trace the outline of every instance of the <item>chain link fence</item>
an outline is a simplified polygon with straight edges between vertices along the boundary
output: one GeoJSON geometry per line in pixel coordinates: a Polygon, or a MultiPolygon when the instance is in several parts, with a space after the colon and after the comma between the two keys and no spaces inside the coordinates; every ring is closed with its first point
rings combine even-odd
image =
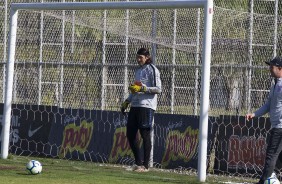
{"type": "MultiPolygon", "coordinates": [[[[180,114],[199,114],[199,109],[201,70],[201,43],[203,31],[203,11],[196,9],[188,10],[156,10],[76,11],[25,12],[21,14],[19,22],[16,59],[16,70],[13,103],[27,104],[52,105],[63,107],[97,109],[118,110],[120,104],[128,93],[127,89],[128,83],[132,82],[133,72],[136,67],[135,56],[136,50],[143,45],[150,48],[154,62],[160,68],[164,87],[159,99],[159,107],[158,112],[180,114]]],[[[211,74],[210,111],[211,115],[230,114],[242,114],[261,105],[266,97],[271,79],[264,63],[275,55],[280,53],[281,16],[279,16],[278,1],[250,1],[249,3],[237,1],[233,3],[222,1],[215,1],[214,16],[211,74]]],[[[7,39],[10,2],[4,0],[1,4],[1,37],[2,83],[0,91],[3,100],[5,63],[7,55],[7,39]]]]}

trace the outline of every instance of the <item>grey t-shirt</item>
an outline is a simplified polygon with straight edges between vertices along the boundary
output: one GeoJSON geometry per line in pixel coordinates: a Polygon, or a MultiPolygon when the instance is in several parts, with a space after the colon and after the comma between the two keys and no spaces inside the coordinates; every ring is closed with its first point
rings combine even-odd
{"type": "Polygon", "coordinates": [[[265,104],[256,111],[255,112],[255,117],[258,117],[263,115],[267,113],[269,113],[270,120],[272,128],[282,128],[282,78],[278,78],[275,80],[277,80],[276,84],[275,84],[271,86],[268,98],[265,104]]]}

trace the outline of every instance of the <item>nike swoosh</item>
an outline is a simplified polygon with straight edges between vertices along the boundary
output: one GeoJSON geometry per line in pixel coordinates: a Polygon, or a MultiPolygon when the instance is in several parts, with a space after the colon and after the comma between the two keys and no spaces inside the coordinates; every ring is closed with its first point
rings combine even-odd
{"type": "Polygon", "coordinates": [[[28,136],[31,137],[41,128],[42,128],[43,125],[42,125],[39,127],[33,130],[31,130],[31,124],[28,131],[28,136]]]}

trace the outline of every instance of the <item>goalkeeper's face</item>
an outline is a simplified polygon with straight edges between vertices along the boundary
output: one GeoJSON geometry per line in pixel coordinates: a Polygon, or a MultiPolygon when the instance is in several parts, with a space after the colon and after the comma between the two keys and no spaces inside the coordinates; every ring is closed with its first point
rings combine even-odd
{"type": "Polygon", "coordinates": [[[148,58],[147,56],[143,55],[137,55],[136,58],[139,65],[142,66],[145,64],[148,58]]]}

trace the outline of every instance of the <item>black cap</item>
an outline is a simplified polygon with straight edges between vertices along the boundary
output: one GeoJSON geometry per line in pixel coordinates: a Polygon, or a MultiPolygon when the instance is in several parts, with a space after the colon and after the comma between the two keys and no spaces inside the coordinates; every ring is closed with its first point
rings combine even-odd
{"type": "Polygon", "coordinates": [[[275,66],[280,67],[282,67],[282,62],[281,58],[277,57],[274,58],[270,61],[265,62],[266,64],[275,66]]]}
{"type": "Polygon", "coordinates": [[[137,55],[151,56],[150,55],[149,50],[146,48],[141,48],[137,51],[137,55]]]}

